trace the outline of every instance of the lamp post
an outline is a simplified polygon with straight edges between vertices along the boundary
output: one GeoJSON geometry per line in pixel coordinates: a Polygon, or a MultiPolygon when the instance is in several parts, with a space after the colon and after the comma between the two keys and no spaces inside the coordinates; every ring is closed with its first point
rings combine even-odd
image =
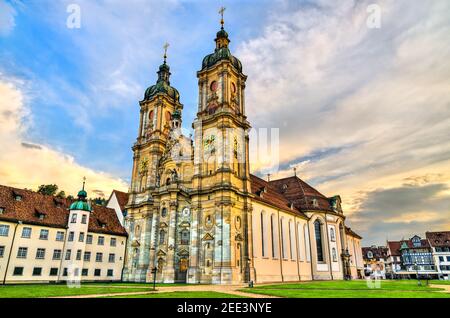
{"type": "Polygon", "coordinates": [[[153,291],[157,290],[156,289],[156,277],[157,269],[155,266],[153,269],[152,267],[152,271],[151,269],[153,276],[153,291]]]}
{"type": "Polygon", "coordinates": [[[418,283],[418,286],[421,286],[421,282],[419,278],[419,273],[418,266],[417,262],[414,263],[416,270],[416,275],[418,283]]]}

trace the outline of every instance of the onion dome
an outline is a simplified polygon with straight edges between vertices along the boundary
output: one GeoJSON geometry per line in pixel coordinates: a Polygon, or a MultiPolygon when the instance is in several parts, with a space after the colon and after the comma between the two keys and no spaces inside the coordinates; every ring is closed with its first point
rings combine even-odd
{"type": "Polygon", "coordinates": [[[221,29],[217,32],[215,41],[216,43],[216,48],[214,53],[208,55],[203,59],[202,66],[202,70],[209,68],[213,66],[220,61],[225,60],[230,61],[235,68],[240,72],[242,72],[242,63],[236,57],[232,55],[228,47],[230,41],[228,37],[228,33],[225,30],[223,26],[223,20],[221,20],[222,25],[221,29]]]}
{"type": "Polygon", "coordinates": [[[91,206],[90,205],[87,201],[86,199],[87,197],[87,193],[84,189],[85,182],[83,182],[83,188],[78,193],[78,199],[70,205],[70,210],[78,210],[91,212],[92,210],[91,206]]]}
{"type": "MultiPolygon", "coordinates": [[[[160,65],[158,73],[158,79],[155,85],[153,85],[146,89],[144,97],[144,101],[152,99],[156,95],[160,93],[165,94],[174,100],[179,102],[179,94],[178,90],[171,86],[169,80],[171,75],[169,66],[166,62],[167,57],[165,52],[164,57],[164,61],[162,65],[160,65]]],[[[164,49],[167,49],[166,45],[164,49]]]]}

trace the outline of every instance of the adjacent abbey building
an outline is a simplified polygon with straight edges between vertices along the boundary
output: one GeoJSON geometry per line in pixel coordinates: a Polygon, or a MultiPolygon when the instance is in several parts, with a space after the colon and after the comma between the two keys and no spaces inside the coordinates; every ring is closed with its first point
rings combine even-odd
{"type": "Polygon", "coordinates": [[[181,133],[183,107],[179,93],[170,83],[170,69],[165,56],[164,63],[159,67],[157,83],[148,88],[140,105],[140,122],[137,140],[132,149],[134,162],[125,225],[129,234],[123,280],[136,282],[153,281],[153,268],[158,282],[175,282],[225,284],[248,282],[357,278],[363,269],[360,241],[360,237],[346,226],[340,196],[326,197],[296,176],[280,180],[266,181],[250,174],[249,149],[249,133],[251,126],[246,116],[245,92],[247,76],[243,74],[241,62],[231,54],[229,47],[230,39],[223,26],[217,34],[215,51],[204,58],[201,69],[198,73],[198,112],[192,126],[195,133],[194,140],[181,133]]]}

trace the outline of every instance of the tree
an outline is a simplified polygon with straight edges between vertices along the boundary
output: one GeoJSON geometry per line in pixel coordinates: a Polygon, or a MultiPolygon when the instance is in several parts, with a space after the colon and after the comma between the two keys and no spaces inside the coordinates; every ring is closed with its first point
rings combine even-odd
{"type": "Polygon", "coordinates": [[[57,197],[62,199],[66,197],[65,191],[61,191],[56,195],[57,197]]]}
{"type": "MultiPolygon", "coordinates": [[[[55,195],[58,189],[58,186],[55,184],[50,184],[48,185],[40,185],[37,192],[41,194],[48,195],[55,195]]],[[[63,192],[62,190],[61,192],[63,192]]]]}
{"type": "Polygon", "coordinates": [[[106,206],[107,201],[106,200],[106,199],[99,197],[92,199],[92,201],[95,205],[106,206]]]}

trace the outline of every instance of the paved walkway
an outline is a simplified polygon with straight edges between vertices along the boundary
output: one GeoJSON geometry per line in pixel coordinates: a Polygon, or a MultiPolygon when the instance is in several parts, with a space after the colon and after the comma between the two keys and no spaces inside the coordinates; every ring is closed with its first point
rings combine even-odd
{"type": "MultiPolygon", "coordinates": [[[[152,287],[144,286],[115,286],[115,288],[124,288],[124,292],[128,288],[138,288],[147,289],[147,291],[137,292],[111,293],[98,294],[88,295],[64,296],[53,298],[97,298],[104,297],[123,296],[142,295],[158,293],[162,293],[182,291],[184,292],[195,291],[207,291],[230,294],[233,295],[250,298],[280,298],[275,296],[269,296],[243,292],[239,290],[248,286],[243,284],[241,285],[187,285],[183,286],[163,287],[157,287],[156,291],[148,290],[152,287]]],[[[99,287],[98,285],[94,287],[99,287]]]]}
{"type": "Polygon", "coordinates": [[[445,292],[450,293],[450,285],[444,285],[430,284],[429,286],[433,288],[440,288],[445,290],[439,291],[441,292],[445,292]]]}

